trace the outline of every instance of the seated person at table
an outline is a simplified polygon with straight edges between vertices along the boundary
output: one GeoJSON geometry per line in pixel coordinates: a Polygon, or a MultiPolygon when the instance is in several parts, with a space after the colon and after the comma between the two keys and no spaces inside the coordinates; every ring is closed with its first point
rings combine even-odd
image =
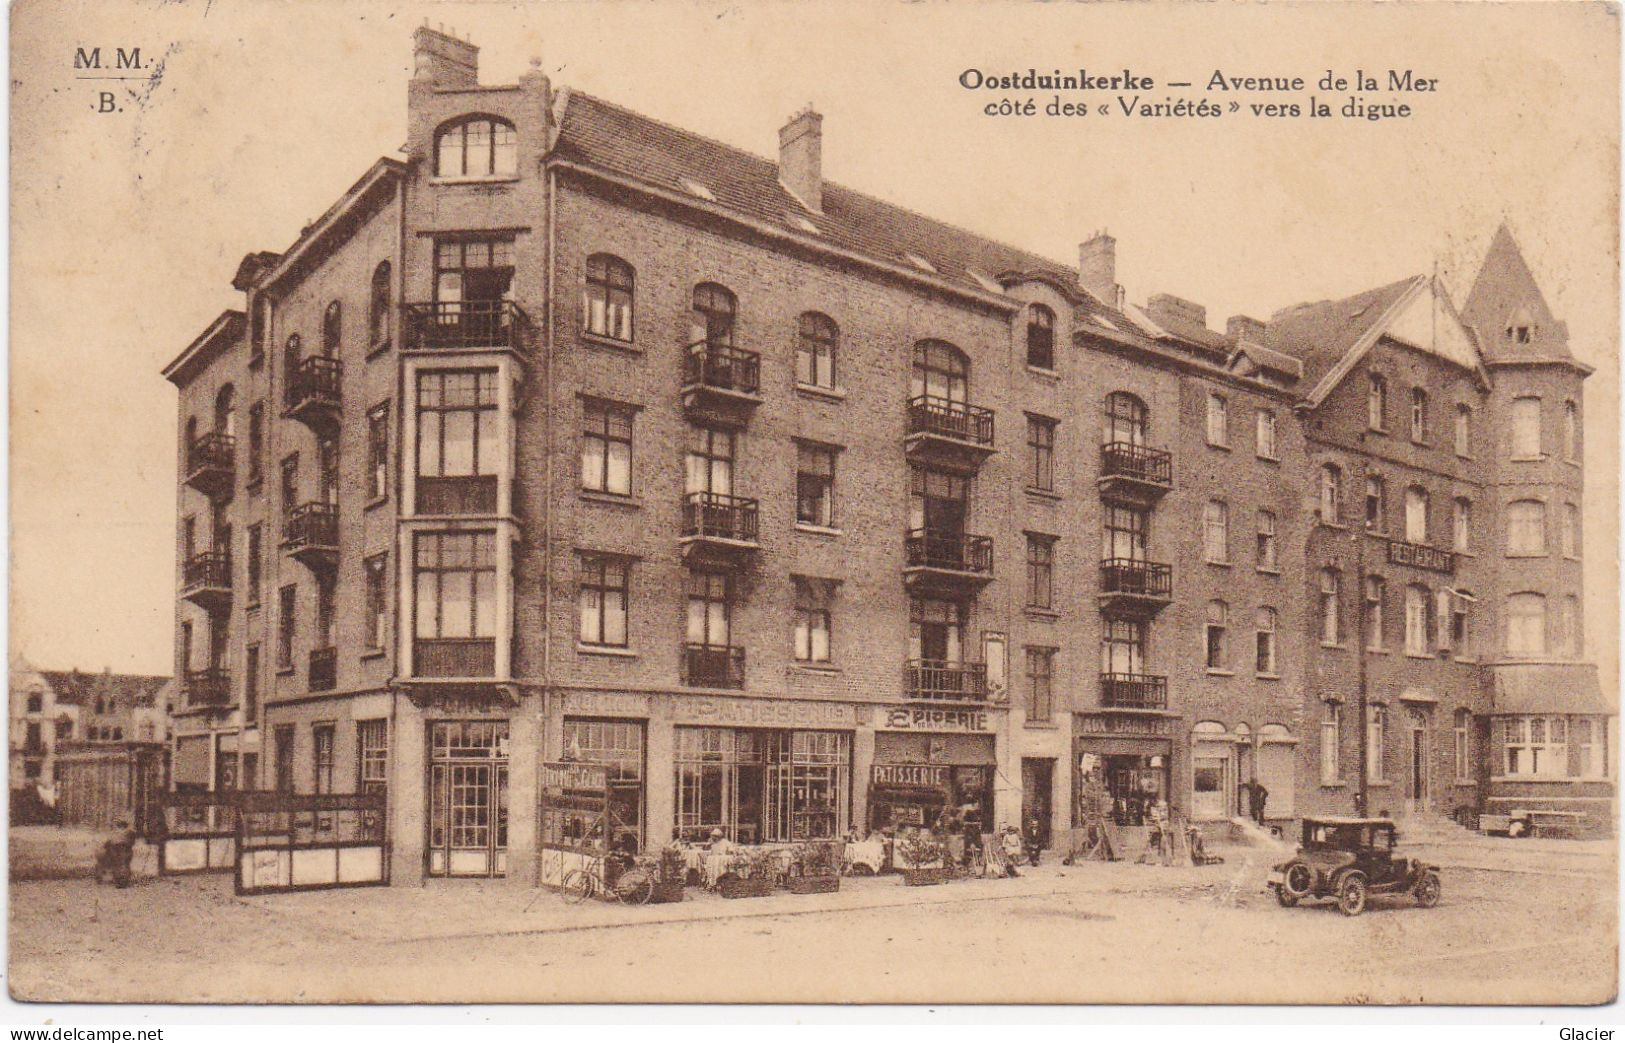
{"type": "Polygon", "coordinates": [[[725,854],[731,852],[736,845],[727,839],[720,828],[716,828],[711,831],[709,849],[712,853],[725,854]]]}

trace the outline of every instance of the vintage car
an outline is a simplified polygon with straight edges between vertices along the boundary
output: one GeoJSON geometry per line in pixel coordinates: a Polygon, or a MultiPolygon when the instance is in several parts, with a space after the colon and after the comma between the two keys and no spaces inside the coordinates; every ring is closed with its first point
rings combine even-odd
{"type": "Polygon", "coordinates": [[[1397,834],[1393,820],[1384,818],[1323,817],[1303,819],[1302,844],[1293,858],[1274,867],[1266,882],[1283,907],[1292,907],[1305,898],[1335,898],[1340,910],[1351,917],[1362,913],[1370,895],[1403,893],[1412,894],[1420,907],[1430,908],[1438,903],[1442,891],[1438,867],[1394,854],[1397,834]]]}

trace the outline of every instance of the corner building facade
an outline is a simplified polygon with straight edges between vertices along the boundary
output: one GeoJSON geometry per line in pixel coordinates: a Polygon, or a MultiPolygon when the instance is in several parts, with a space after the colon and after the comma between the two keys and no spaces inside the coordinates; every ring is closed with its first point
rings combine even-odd
{"type": "Polygon", "coordinates": [[[1311,451],[1300,421],[1304,361],[1270,345],[1267,324],[1238,316],[1216,334],[1198,306],[1161,294],[1143,310],[1123,304],[1110,236],[1090,238],[1071,269],[823,181],[820,116],[804,111],[783,127],[776,163],[659,123],[528,72],[515,86],[480,86],[475,46],[426,28],[416,31],[405,161],[382,160],[286,251],[245,257],[234,282],[246,306],[223,315],[165,371],[180,390],[176,656],[186,698],[177,716],[176,783],[193,787],[388,792],[393,881],[488,875],[535,883],[541,763],[571,757],[609,764],[618,829],[643,849],[720,830],[741,843],[794,841],[932,820],[953,805],[985,831],[1030,818],[1050,835],[1075,825],[1079,766],[1102,770],[1124,826],[1136,826],[1158,797],[1215,824],[1242,813],[1238,786],[1256,777],[1272,791],[1270,818],[1292,818],[1312,792],[1302,576],[1312,514],[1301,493],[1311,451]]]}

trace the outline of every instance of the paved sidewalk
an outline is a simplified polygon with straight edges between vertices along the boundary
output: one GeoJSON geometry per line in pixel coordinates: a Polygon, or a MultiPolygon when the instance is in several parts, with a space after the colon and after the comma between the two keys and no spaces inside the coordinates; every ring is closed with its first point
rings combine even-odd
{"type": "MultiPolygon", "coordinates": [[[[100,845],[116,836],[115,832],[76,827],[41,825],[37,826],[16,826],[8,828],[8,859],[10,880],[69,879],[94,876],[100,845]]],[[[154,877],[157,873],[157,849],[138,841],[132,860],[132,871],[135,878],[154,877]]]]}

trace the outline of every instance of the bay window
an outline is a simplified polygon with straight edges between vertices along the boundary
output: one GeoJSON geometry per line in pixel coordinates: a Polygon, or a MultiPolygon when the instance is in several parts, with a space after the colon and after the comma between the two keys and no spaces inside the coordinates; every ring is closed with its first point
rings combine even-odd
{"type": "Polygon", "coordinates": [[[495,669],[496,597],[495,533],[487,532],[418,533],[415,537],[414,608],[414,665],[416,676],[482,677],[492,675],[495,669]]]}
{"type": "Polygon", "coordinates": [[[502,454],[497,395],[498,371],[493,370],[425,371],[417,374],[417,453],[415,511],[420,514],[490,514],[497,510],[497,480],[502,454]]]}

